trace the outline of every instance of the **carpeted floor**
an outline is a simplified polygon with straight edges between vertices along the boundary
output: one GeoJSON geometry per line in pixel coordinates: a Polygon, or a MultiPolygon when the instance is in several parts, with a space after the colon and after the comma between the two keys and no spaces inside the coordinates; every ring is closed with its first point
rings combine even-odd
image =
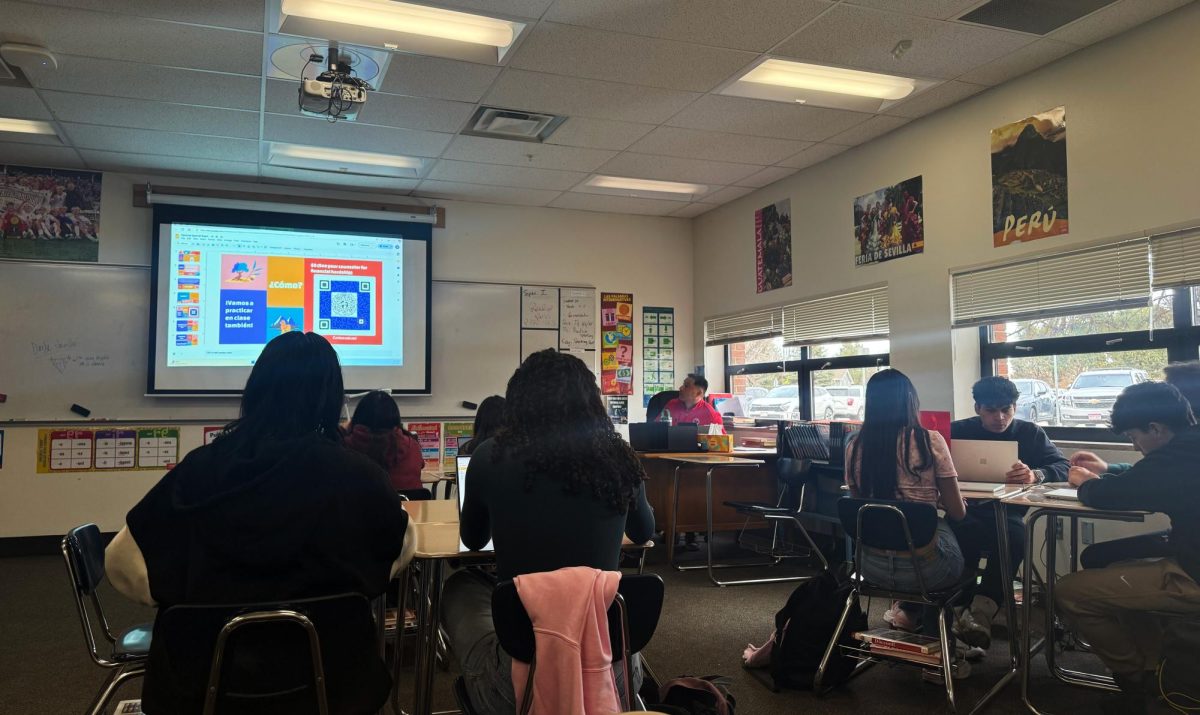
{"type": "MultiPolygon", "coordinates": [[[[820,699],[807,692],[773,693],[741,668],[740,654],[748,642],[762,643],[772,631],[772,618],[796,584],[788,583],[715,588],[701,571],[682,573],[665,568],[661,546],[652,555],[649,570],[660,574],[666,582],[666,602],[659,629],[644,654],[657,676],[724,674],[731,677],[739,715],[752,715],[791,712],[822,713],[927,713],[947,711],[942,688],[922,682],[919,670],[879,665],[844,687],[820,699]]],[[[106,675],[88,659],[61,557],[38,556],[0,559],[0,711],[8,715],[66,715],[84,712],[106,675]]],[[[1106,696],[1057,683],[1047,674],[1042,657],[1035,658],[1032,690],[1040,710],[1055,713],[1094,712],[1106,696]]],[[[1004,674],[1008,642],[1001,640],[959,688],[960,712],[964,712],[1004,674]]],[[[104,602],[114,625],[153,619],[153,611],[135,606],[108,590],[104,602]]],[[[987,708],[990,713],[1024,713],[1018,688],[1014,682],[987,708]]],[[[435,710],[452,710],[455,706],[450,690],[453,672],[437,673],[435,710]]],[[[1071,653],[1065,655],[1071,666],[1099,671],[1101,666],[1093,657],[1071,653]]],[[[407,669],[401,679],[402,704],[411,711],[412,672],[407,669]]],[[[118,695],[125,698],[136,698],[139,686],[136,681],[118,695]]],[[[873,626],[879,623],[880,604],[873,604],[873,626]]]]}

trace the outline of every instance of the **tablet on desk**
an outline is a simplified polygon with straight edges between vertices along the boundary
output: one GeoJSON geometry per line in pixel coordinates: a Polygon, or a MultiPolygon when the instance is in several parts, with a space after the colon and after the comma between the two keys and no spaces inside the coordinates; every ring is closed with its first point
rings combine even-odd
{"type": "Polygon", "coordinates": [[[1074,501],[1078,502],[1078,496],[1077,489],[1073,488],[1056,488],[1046,491],[1044,494],[1045,498],[1068,501],[1074,501]]]}

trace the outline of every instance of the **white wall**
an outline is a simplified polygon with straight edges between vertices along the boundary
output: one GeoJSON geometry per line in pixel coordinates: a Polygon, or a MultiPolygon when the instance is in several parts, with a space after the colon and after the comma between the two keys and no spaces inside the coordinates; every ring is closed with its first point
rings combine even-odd
{"type": "MultiPolygon", "coordinates": [[[[517,283],[590,284],[603,291],[631,292],[635,300],[635,328],[640,331],[641,305],[675,307],[677,318],[677,374],[682,375],[694,364],[692,324],[692,237],[689,219],[633,216],[566,210],[452,202],[442,202],[446,209],[446,228],[434,231],[433,279],[517,283]]],[[[71,527],[91,520],[107,530],[119,528],[127,511],[160,476],[154,473],[37,475],[35,469],[36,427],[0,424],[7,434],[0,477],[0,537],[61,534],[71,527]]],[[[150,260],[151,210],[132,207],[132,185],[146,182],[166,186],[200,186],[314,196],[319,190],[163,177],[139,177],[107,173],[103,183],[100,262],[148,266],[150,260]]],[[[323,195],[411,204],[408,198],[375,193],[369,196],[322,191],[323,195]]],[[[200,426],[184,426],[183,451],[200,444],[200,426]]],[[[631,420],[644,417],[640,392],[630,398],[631,420]]],[[[635,379],[641,380],[640,350],[635,350],[635,379]]]]}
{"type": "Polygon", "coordinates": [[[1200,70],[1200,4],[1193,4],[1129,33],[1076,53],[1047,67],[905,127],[699,217],[695,224],[695,334],[699,348],[704,318],[887,282],[891,296],[891,364],[912,376],[927,409],[970,411],[970,397],[958,400],[978,376],[978,350],[970,347],[971,336],[952,342],[948,269],[1018,257],[1200,218],[1200,139],[1196,133],[1200,94],[1195,89],[1200,70]],[[996,249],[992,248],[989,130],[1058,105],[1067,105],[1070,235],[996,249]],[[852,202],[855,197],[917,175],[924,175],[925,253],[867,267],[853,266],[852,202]],[[788,197],[792,204],[794,286],[756,296],[752,218],[755,209],[788,197]]]}

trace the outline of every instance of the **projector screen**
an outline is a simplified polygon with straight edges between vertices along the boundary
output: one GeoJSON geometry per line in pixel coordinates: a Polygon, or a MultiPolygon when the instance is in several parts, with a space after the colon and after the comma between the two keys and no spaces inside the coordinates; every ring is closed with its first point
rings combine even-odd
{"type": "Polygon", "coordinates": [[[347,393],[379,388],[402,394],[429,394],[430,383],[429,353],[431,270],[431,225],[408,222],[160,205],[154,208],[149,394],[226,394],[240,392],[259,353],[271,338],[290,331],[316,332],[326,337],[340,356],[347,393]]]}

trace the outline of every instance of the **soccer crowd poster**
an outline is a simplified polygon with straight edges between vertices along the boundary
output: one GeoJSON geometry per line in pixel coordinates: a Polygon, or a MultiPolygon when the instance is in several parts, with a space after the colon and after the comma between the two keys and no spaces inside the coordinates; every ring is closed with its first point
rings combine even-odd
{"type": "Polygon", "coordinates": [[[755,213],[756,289],[757,294],[792,285],[792,254],[790,204],[790,198],[759,209],[755,213]]]}
{"type": "Polygon", "coordinates": [[[96,262],[98,258],[102,174],[98,172],[76,171],[7,165],[0,165],[0,258],[39,259],[96,262]]]}
{"type": "Polygon", "coordinates": [[[628,293],[601,293],[601,392],[605,395],[631,395],[633,391],[633,302],[632,295],[628,293]]]}
{"type": "Polygon", "coordinates": [[[874,264],[923,252],[924,243],[923,190],[923,180],[920,175],[894,185],[882,188],[855,199],[853,209],[855,240],[855,266],[874,264]]]}
{"type": "Polygon", "coordinates": [[[1068,193],[1065,107],[1059,107],[991,130],[991,155],[993,220],[993,246],[997,247],[1068,233],[1068,193]]]}

